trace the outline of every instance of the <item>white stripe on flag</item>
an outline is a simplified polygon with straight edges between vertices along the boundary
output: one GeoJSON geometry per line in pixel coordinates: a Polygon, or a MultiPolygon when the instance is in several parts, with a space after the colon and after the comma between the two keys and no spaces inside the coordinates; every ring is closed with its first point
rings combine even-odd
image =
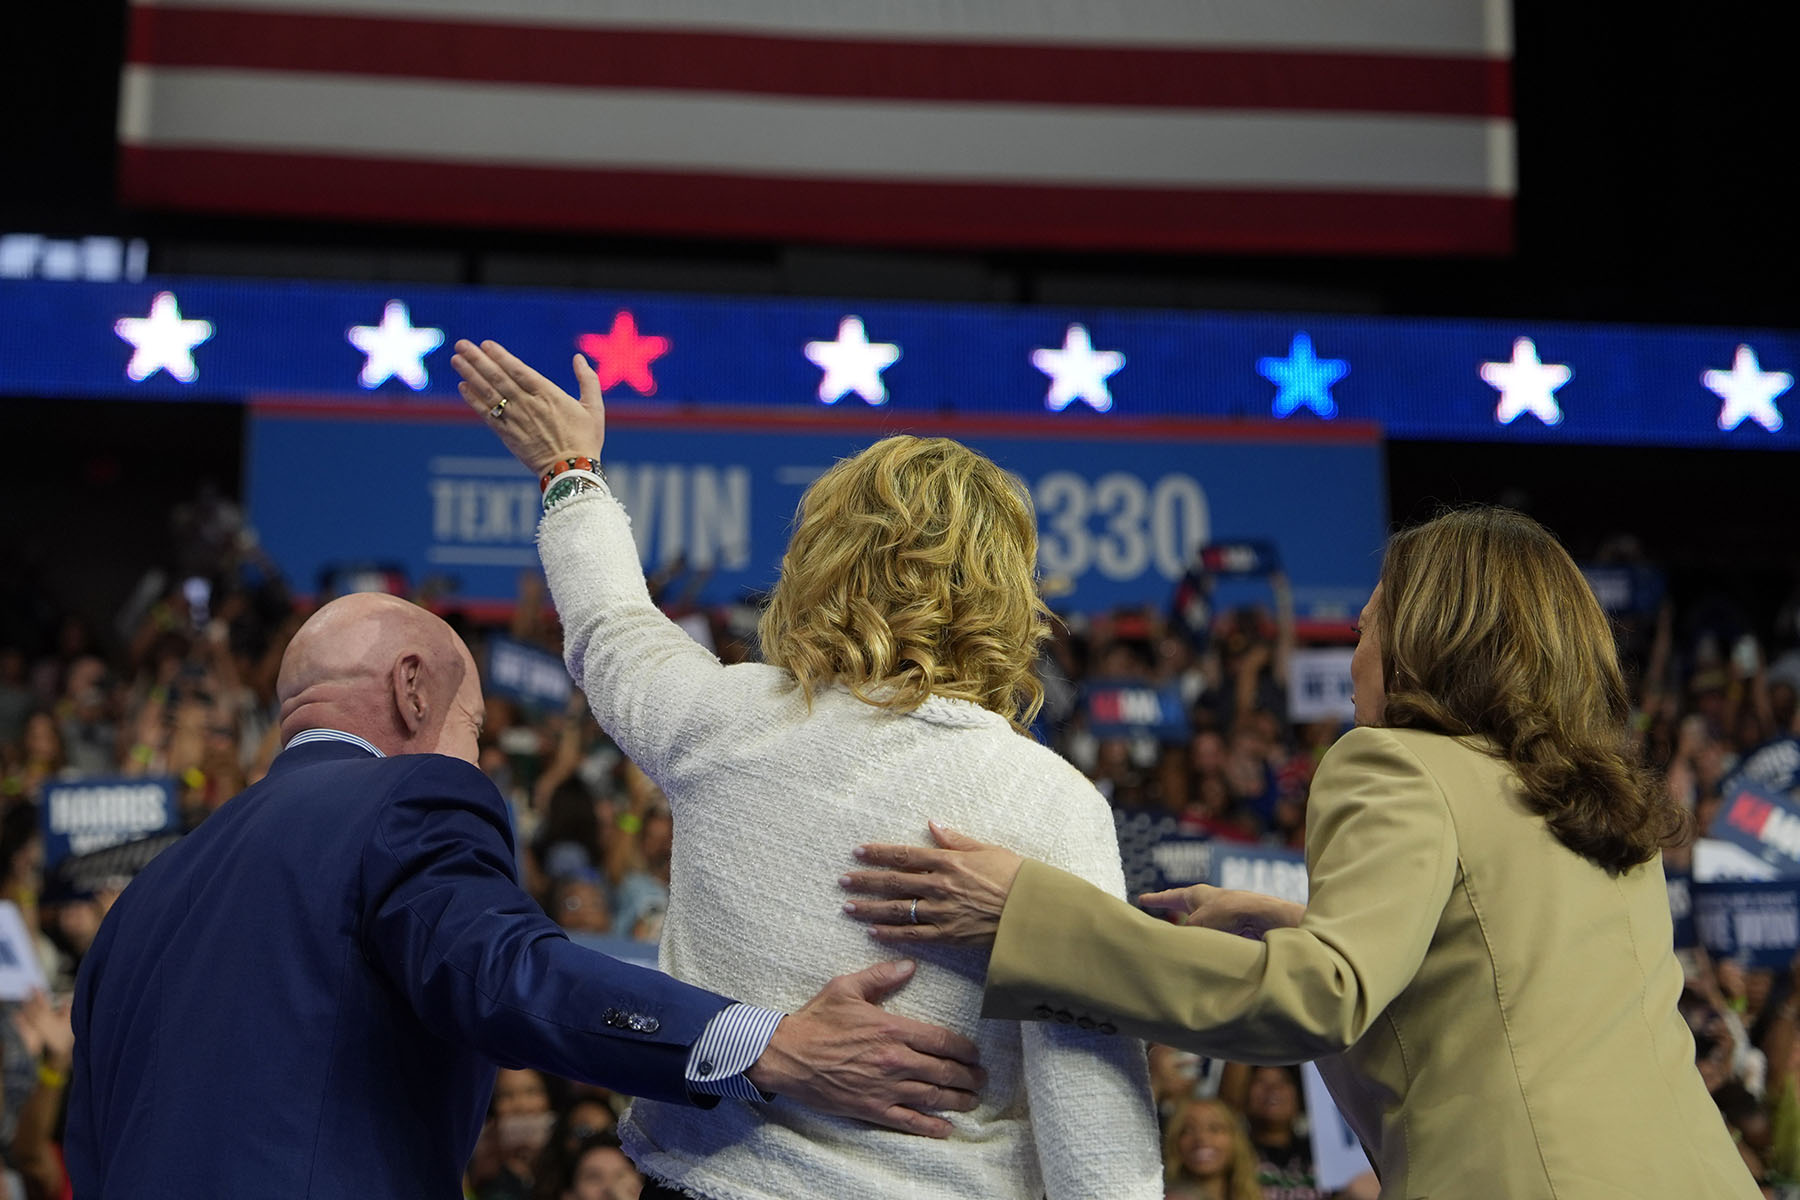
{"type": "Polygon", "coordinates": [[[1515,191],[1512,123],[1504,118],[1136,109],[899,101],[852,101],[664,91],[583,89],[131,65],[123,73],[119,133],[124,145],[323,153],[470,163],[667,170],[846,179],[1167,187],[1304,188],[1509,196],[1515,191]]]}

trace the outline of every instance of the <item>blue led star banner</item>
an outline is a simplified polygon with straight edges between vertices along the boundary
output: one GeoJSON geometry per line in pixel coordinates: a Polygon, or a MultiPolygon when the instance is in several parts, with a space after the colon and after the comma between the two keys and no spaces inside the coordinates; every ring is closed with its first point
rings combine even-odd
{"type": "Polygon", "coordinates": [[[1374,422],[1389,438],[1793,449],[1800,446],[1800,424],[1791,419],[1800,335],[1763,330],[1634,328],[1543,323],[1091,310],[902,303],[168,279],[128,283],[0,281],[0,393],[178,400],[309,397],[440,410],[457,402],[449,359],[457,337],[497,338],[529,361],[564,378],[578,349],[594,362],[613,406],[664,412],[717,408],[838,414],[879,410],[908,415],[1002,415],[1051,425],[1096,416],[1111,420],[1188,417],[1275,421],[1299,427],[1374,422]]]}

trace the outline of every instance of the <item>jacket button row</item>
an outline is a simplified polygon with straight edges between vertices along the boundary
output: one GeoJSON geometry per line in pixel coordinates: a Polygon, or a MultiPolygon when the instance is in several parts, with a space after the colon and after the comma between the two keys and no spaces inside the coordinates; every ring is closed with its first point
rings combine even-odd
{"type": "Polygon", "coordinates": [[[660,1028],[660,1020],[653,1016],[634,1013],[626,1013],[614,1008],[608,1008],[602,1013],[604,1022],[609,1026],[643,1034],[655,1034],[660,1028]]]}

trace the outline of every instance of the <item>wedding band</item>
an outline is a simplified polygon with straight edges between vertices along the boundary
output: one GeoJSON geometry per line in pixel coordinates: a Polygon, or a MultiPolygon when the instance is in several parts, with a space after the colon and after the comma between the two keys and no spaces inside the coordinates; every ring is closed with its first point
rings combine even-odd
{"type": "Polygon", "coordinates": [[[916,926],[919,922],[917,909],[918,911],[919,898],[914,898],[911,903],[910,914],[910,922],[916,926]]]}
{"type": "Polygon", "coordinates": [[[491,418],[498,420],[503,419],[504,415],[504,411],[509,401],[507,397],[502,397],[489,409],[487,415],[491,418]]]}

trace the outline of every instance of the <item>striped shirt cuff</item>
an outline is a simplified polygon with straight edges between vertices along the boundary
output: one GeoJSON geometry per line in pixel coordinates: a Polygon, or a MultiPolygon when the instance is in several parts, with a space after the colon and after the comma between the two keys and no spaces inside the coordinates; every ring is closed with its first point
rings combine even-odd
{"type": "Polygon", "coordinates": [[[769,1099],[743,1075],[767,1048],[778,1025],[786,1014],[741,1003],[732,1003],[711,1018],[691,1051],[685,1073],[686,1081],[693,1092],[761,1103],[769,1099]]]}

